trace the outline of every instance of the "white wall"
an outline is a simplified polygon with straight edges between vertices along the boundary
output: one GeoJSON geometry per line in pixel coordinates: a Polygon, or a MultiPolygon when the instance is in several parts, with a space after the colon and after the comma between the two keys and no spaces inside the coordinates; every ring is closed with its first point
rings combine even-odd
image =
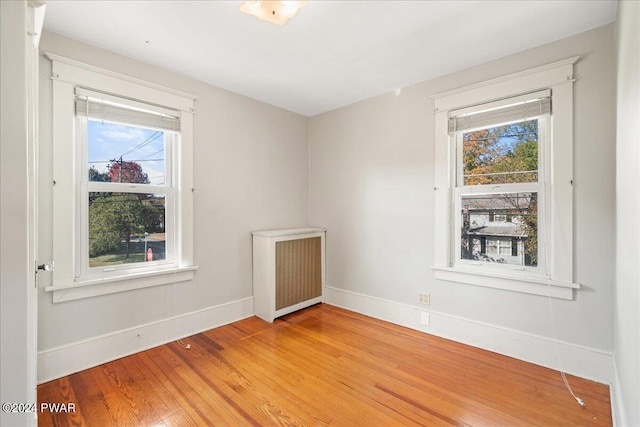
{"type": "MultiPolygon", "coordinates": [[[[599,358],[613,352],[615,216],[615,71],[614,27],[610,25],[453,74],[438,78],[314,117],[310,121],[310,223],[327,228],[327,284],[343,303],[367,296],[373,307],[382,300],[390,303],[391,318],[421,307],[432,312],[431,326],[422,329],[430,333],[441,327],[433,321],[451,324],[463,319],[493,330],[489,340],[499,340],[493,332],[546,338],[547,343],[553,342],[548,298],[507,291],[434,280],[430,267],[434,261],[433,244],[434,114],[430,95],[579,55],[582,59],[575,65],[574,109],[575,255],[575,280],[583,285],[573,301],[552,300],[558,339],[577,350],[586,348],[599,358]],[[421,291],[431,293],[430,307],[418,306],[418,295],[421,291]]],[[[551,365],[564,366],[570,372],[575,361],[569,359],[551,365]]],[[[541,349],[523,349],[519,357],[525,358],[541,349]]],[[[529,343],[513,342],[514,354],[529,343]]],[[[607,373],[593,377],[607,378],[607,373]]]]}
{"type": "Polygon", "coordinates": [[[640,192],[640,85],[640,2],[621,1],[618,7],[617,30],[617,63],[618,67],[617,92],[617,217],[617,246],[616,309],[615,318],[616,340],[615,351],[618,385],[618,395],[616,401],[620,404],[615,408],[620,426],[640,426],[640,242],[640,192]]]}
{"type": "MultiPolygon", "coordinates": [[[[52,33],[44,33],[40,47],[41,52],[51,52],[100,67],[196,95],[194,126],[194,242],[195,264],[200,266],[193,281],[61,303],[53,304],[51,294],[42,290],[52,279],[39,282],[39,352],[47,354],[109,334],[252,297],[252,271],[251,230],[306,226],[308,219],[308,118],[125,58],[52,33]]],[[[43,56],[40,61],[41,73],[40,220],[41,240],[40,251],[42,260],[51,257],[52,204],[51,195],[52,166],[51,161],[51,63],[43,56]]],[[[135,345],[141,348],[159,344],[165,338],[147,335],[135,345]]],[[[41,365],[40,380],[48,378],[47,369],[41,365]]],[[[209,327],[216,326],[213,318],[208,324],[205,318],[202,324],[209,327]]],[[[75,357],[82,359],[83,355],[77,352],[75,357]]],[[[253,314],[252,308],[245,316],[253,314]]]]}
{"type": "MultiPolygon", "coordinates": [[[[33,373],[33,349],[29,342],[33,326],[30,317],[30,296],[28,291],[33,276],[33,267],[30,263],[29,196],[29,182],[28,173],[30,169],[28,136],[27,99],[28,55],[30,40],[27,36],[27,3],[22,1],[4,2],[0,3],[0,89],[1,95],[0,120],[0,169],[1,173],[0,188],[0,316],[1,339],[0,346],[1,375],[0,402],[29,403],[35,402],[35,379],[33,373]]],[[[30,425],[35,420],[32,413],[6,413],[2,411],[0,418],[0,425],[30,425]]]]}

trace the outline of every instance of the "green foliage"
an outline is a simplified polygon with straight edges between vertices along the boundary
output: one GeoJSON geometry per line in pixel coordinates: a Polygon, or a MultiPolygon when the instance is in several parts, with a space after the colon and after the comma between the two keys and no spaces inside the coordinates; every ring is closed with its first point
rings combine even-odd
{"type": "Polygon", "coordinates": [[[125,258],[129,258],[129,248],[132,235],[144,232],[143,213],[145,209],[139,198],[135,194],[117,193],[113,194],[95,197],[89,207],[89,254],[91,258],[98,255],[117,250],[123,240],[127,243],[125,258]]]}
{"type": "Polygon", "coordinates": [[[99,172],[93,165],[91,167],[90,165],[88,176],[89,174],[89,181],[96,182],[110,182],[110,177],[108,172],[104,173],[99,172]]]}
{"type": "Polygon", "coordinates": [[[157,232],[165,230],[163,227],[159,227],[162,217],[161,208],[163,211],[163,208],[156,207],[149,201],[144,201],[141,216],[143,226],[145,231],[150,232],[157,232]]]}
{"type": "Polygon", "coordinates": [[[538,178],[538,146],[537,121],[526,121],[464,133],[463,139],[463,162],[465,178],[464,185],[495,184],[518,182],[535,182],[538,178]]]}
{"type": "Polygon", "coordinates": [[[530,258],[526,261],[526,265],[537,266],[538,262],[538,200],[537,193],[518,193],[514,194],[508,194],[504,195],[503,199],[509,202],[512,208],[508,214],[520,218],[524,227],[524,232],[527,237],[525,241],[525,254],[530,258]],[[527,200],[524,204],[522,201],[523,197],[527,200]]]}
{"type": "MultiPolygon", "coordinates": [[[[131,237],[144,232],[165,231],[162,226],[164,207],[158,198],[150,195],[138,194],[103,192],[89,192],[89,257],[94,261],[100,256],[111,256],[120,250],[122,243],[125,243],[124,262],[130,262],[131,237]]],[[[115,161],[109,165],[107,172],[101,173],[91,165],[89,169],[89,180],[95,182],[121,182],[145,184],[149,184],[148,176],[137,162],[120,161],[115,161]]]]}

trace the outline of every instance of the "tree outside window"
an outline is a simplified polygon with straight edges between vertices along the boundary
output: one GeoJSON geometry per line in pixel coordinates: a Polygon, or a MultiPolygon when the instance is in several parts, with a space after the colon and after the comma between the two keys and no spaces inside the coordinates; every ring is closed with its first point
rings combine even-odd
{"type": "Polygon", "coordinates": [[[487,189],[487,194],[469,194],[461,196],[461,258],[479,261],[538,266],[538,192],[496,192],[492,189],[505,184],[536,183],[539,179],[538,160],[539,156],[538,135],[538,120],[534,119],[466,132],[462,133],[461,188],[481,187],[487,189]],[[485,252],[480,251],[480,237],[489,238],[490,243],[505,240],[505,249],[500,251],[496,242],[485,252]],[[524,243],[524,257],[512,256],[517,250],[507,249],[507,242],[510,246],[513,238],[524,243]]]}

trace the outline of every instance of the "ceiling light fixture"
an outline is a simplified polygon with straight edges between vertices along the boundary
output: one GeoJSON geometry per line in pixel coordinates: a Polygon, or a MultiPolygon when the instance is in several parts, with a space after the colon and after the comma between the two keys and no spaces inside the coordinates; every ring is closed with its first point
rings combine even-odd
{"type": "Polygon", "coordinates": [[[307,1],[245,1],[239,8],[240,11],[248,14],[253,15],[262,20],[270,22],[277,25],[284,25],[289,19],[294,17],[299,9],[304,6],[307,1]]]}

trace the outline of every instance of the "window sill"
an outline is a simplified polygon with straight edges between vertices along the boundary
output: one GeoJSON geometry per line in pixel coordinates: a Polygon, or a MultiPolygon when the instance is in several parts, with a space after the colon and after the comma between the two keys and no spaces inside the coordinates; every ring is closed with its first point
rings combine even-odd
{"type": "Polygon", "coordinates": [[[122,275],[90,280],[80,281],[67,284],[62,284],[45,287],[45,292],[53,292],[53,303],[75,300],[143,288],[187,281],[192,280],[195,272],[198,268],[198,266],[173,268],[149,272],[122,275]]]}
{"type": "Polygon", "coordinates": [[[487,287],[512,291],[517,292],[551,297],[568,300],[573,300],[573,289],[580,289],[580,285],[575,283],[547,278],[538,276],[523,276],[512,274],[508,274],[497,272],[484,272],[471,269],[465,269],[457,267],[449,267],[431,266],[434,276],[437,280],[441,280],[487,287]]]}

